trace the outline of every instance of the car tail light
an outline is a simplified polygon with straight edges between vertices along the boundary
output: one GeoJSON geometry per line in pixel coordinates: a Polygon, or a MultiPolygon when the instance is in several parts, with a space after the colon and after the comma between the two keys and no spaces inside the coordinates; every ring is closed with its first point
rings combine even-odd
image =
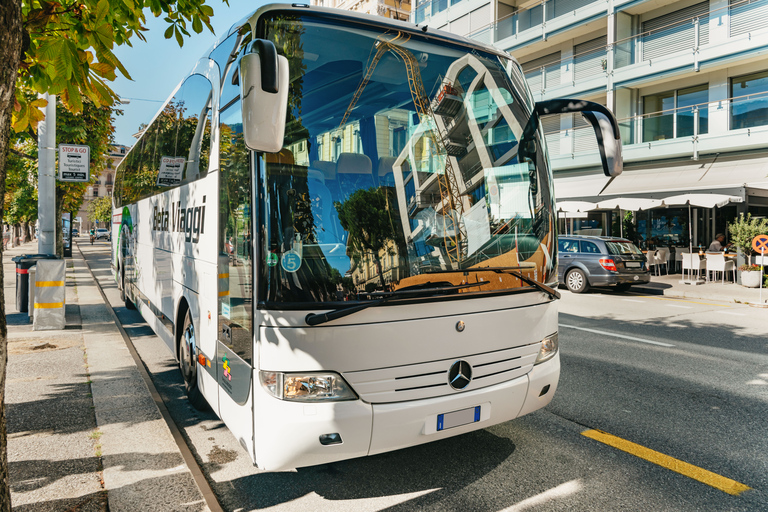
{"type": "Polygon", "coordinates": [[[615,264],[613,260],[609,258],[601,258],[599,261],[600,265],[605,269],[611,271],[617,271],[616,265],[615,264]]]}

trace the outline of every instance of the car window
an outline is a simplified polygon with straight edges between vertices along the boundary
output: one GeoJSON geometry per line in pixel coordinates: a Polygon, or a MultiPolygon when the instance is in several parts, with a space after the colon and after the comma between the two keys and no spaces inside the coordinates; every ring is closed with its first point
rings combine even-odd
{"type": "Polygon", "coordinates": [[[616,255],[622,255],[643,254],[633,243],[629,242],[611,241],[613,242],[606,242],[609,254],[616,255]]]}
{"type": "Polygon", "coordinates": [[[558,250],[561,252],[578,252],[578,241],[568,240],[559,240],[558,245],[558,250]]]}
{"type": "Polygon", "coordinates": [[[601,252],[596,244],[592,242],[586,241],[581,241],[581,252],[585,253],[598,254],[601,252]]]}

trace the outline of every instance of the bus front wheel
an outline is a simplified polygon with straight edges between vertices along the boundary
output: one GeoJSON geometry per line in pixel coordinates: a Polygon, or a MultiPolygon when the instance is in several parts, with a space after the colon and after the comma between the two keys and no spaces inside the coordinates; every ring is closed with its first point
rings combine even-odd
{"type": "Polygon", "coordinates": [[[194,326],[189,309],[187,310],[184,319],[184,324],[181,336],[179,340],[179,364],[188,398],[192,406],[199,410],[208,410],[208,405],[198,385],[196,355],[196,342],[194,326]]]}
{"type": "Polygon", "coordinates": [[[124,304],[127,309],[132,310],[137,309],[133,301],[126,292],[125,277],[125,273],[124,269],[121,269],[121,279],[120,294],[122,301],[123,299],[124,304]]]}

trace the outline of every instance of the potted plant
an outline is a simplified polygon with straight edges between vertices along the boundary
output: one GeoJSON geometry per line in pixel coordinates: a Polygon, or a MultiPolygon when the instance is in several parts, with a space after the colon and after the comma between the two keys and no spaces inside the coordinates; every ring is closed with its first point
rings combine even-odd
{"type": "Polygon", "coordinates": [[[753,288],[759,288],[762,275],[760,266],[751,264],[745,264],[738,267],[741,274],[741,282],[742,286],[753,288]]]}
{"type": "Polygon", "coordinates": [[[747,259],[746,263],[751,263],[752,261],[750,257],[753,253],[752,246],[752,242],[755,237],[762,234],[768,234],[768,219],[755,219],[751,218],[751,214],[747,213],[746,216],[742,214],[732,223],[728,225],[728,229],[731,235],[730,241],[742,252],[747,259]]]}

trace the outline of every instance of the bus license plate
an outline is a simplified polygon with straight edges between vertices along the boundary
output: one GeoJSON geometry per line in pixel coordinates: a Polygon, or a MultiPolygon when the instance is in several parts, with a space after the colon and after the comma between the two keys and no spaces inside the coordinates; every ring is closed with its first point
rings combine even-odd
{"type": "Polygon", "coordinates": [[[470,408],[448,413],[440,414],[437,417],[437,431],[444,430],[480,421],[481,406],[477,406],[470,408]]]}
{"type": "Polygon", "coordinates": [[[625,266],[629,268],[632,267],[637,268],[641,267],[641,262],[631,261],[627,262],[625,262],[625,266]]]}

